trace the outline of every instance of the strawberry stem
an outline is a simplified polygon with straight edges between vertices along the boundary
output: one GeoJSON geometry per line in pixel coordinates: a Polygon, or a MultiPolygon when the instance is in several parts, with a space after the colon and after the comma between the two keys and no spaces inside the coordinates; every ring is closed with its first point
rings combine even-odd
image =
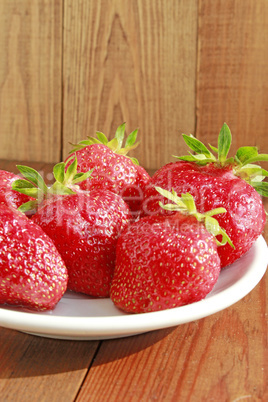
{"type": "Polygon", "coordinates": [[[172,188],[172,193],[159,187],[154,188],[164,197],[172,201],[174,204],[163,204],[160,200],[159,204],[163,209],[171,211],[177,211],[185,215],[191,215],[195,217],[198,221],[204,224],[206,228],[215,238],[216,242],[218,246],[224,245],[228,242],[234,249],[234,246],[230,238],[227,234],[225,230],[221,228],[217,220],[212,216],[227,212],[225,208],[217,208],[204,213],[205,214],[200,213],[197,211],[193,196],[189,193],[183,194],[182,193],[180,198],[172,188]],[[222,235],[222,239],[220,242],[215,236],[222,235]]]}
{"type": "Polygon", "coordinates": [[[66,168],[68,161],[66,163],[62,162],[55,165],[53,169],[53,174],[55,181],[51,187],[47,187],[41,175],[35,170],[29,167],[21,165],[16,166],[25,179],[21,179],[15,180],[12,184],[12,189],[29,196],[35,200],[22,204],[19,208],[23,213],[37,208],[44,200],[56,195],[66,195],[75,194],[77,189],[76,184],[90,177],[93,169],[85,173],[77,173],[77,159],[75,155],[73,162],[66,168]]]}
{"type": "Polygon", "coordinates": [[[193,153],[189,152],[189,155],[185,155],[180,157],[172,155],[176,158],[180,160],[196,163],[200,165],[206,165],[210,163],[213,163],[221,167],[231,165],[235,175],[240,177],[252,185],[261,196],[268,196],[268,183],[263,181],[268,175],[268,173],[258,165],[255,165],[256,162],[268,162],[268,154],[259,154],[257,147],[249,146],[240,147],[237,151],[235,156],[227,158],[232,141],[231,131],[226,123],[224,123],[220,131],[218,138],[218,148],[211,145],[209,145],[212,152],[200,141],[191,135],[183,134],[183,139],[193,153]],[[212,153],[213,151],[217,156],[217,157],[212,153]]]}
{"type": "Polygon", "coordinates": [[[139,165],[139,163],[137,159],[127,155],[130,151],[136,148],[141,143],[136,141],[137,137],[138,129],[131,132],[126,139],[124,147],[123,146],[124,139],[125,135],[125,129],[126,123],[122,123],[117,129],[114,137],[109,141],[105,134],[99,131],[96,132],[97,138],[91,137],[87,137],[87,140],[80,141],[78,144],[71,144],[73,147],[70,153],[72,153],[82,149],[90,145],[97,144],[102,144],[108,147],[114,152],[118,154],[123,155],[131,159],[134,164],[139,165]]]}

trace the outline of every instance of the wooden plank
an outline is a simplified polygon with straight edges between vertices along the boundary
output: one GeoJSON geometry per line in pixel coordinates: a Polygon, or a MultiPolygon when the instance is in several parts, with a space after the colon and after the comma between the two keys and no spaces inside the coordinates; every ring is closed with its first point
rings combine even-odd
{"type": "Polygon", "coordinates": [[[268,12],[268,3],[264,0],[256,2],[249,0],[199,0],[199,18],[198,43],[197,104],[197,137],[205,140],[213,145],[217,145],[216,139],[224,120],[229,125],[233,134],[233,145],[232,150],[236,150],[239,146],[246,145],[258,146],[263,152],[267,151],[268,99],[267,95],[268,87],[268,65],[267,60],[268,44],[265,39],[268,34],[267,16],[268,12]]]}
{"type": "Polygon", "coordinates": [[[54,162],[60,160],[61,142],[61,104],[62,34],[62,0],[39,0],[35,1],[27,0],[1,0],[0,5],[0,47],[1,51],[0,64],[0,132],[1,143],[0,158],[24,160],[54,162]]]}
{"type": "Polygon", "coordinates": [[[267,275],[256,288],[242,300],[226,310],[201,320],[187,324],[171,329],[158,331],[124,339],[103,342],[78,396],[77,402],[86,400],[95,401],[130,401],[134,402],[154,400],[161,401],[236,401],[248,398],[248,400],[267,400],[267,375],[268,371],[267,358],[267,303],[266,299],[268,280],[267,275]]]}
{"type": "Polygon", "coordinates": [[[19,174],[19,170],[17,169],[17,165],[24,165],[29,166],[38,171],[42,173],[42,170],[45,169],[50,169],[48,168],[52,165],[48,164],[43,163],[45,162],[31,162],[25,161],[5,160],[1,160],[0,158],[0,168],[1,170],[5,170],[16,174],[19,174]]]}
{"type": "Polygon", "coordinates": [[[30,401],[59,402],[73,402],[86,374],[91,361],[99,344],[99,341],[65,341],[38,337],[20,333],[16,331],[0,328],[0,389],[1,401],[15,401],[26,402],[30,401]]]}
{"type": "Polygon", "coordinates": [[[64,11],[64,41],[63,64],[64,97],[63,108],[63,151],[65,158],[70,150],[69,142],[76,142],[92,134],[97,130],[113,135],[117,126],[126,120],[128,133],[139,126],[142,145],[134,153],[142,165],[149,169],[155,169],[170,161],[175,148],[178,155],[184,146],[178,136],[183,132],[195,132],[195,91],[197,15],[197,0],[182,1],[172,0],[167,1],[159,0],[116,0],[106,1],[66,0],[64,11]]]}

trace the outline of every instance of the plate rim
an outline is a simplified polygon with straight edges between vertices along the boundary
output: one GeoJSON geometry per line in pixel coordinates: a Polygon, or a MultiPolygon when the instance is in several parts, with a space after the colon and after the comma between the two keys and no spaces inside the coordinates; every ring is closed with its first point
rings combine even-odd
{"type": "MultiPolygon", "coordinates": [[[[62,316],[45,314],[34,312],[16,311],[10,305],[8,308],[0,307],[0,326],[7,328],[29,333],[36,335],[64,339],[107,339],[113,337],[117,338],[134,334],[148,332],[154,330],[172,327],[198,320],[216,313],[229,307],[245,297],[259,282],[266,272],[268,260],[268,248],[263,236],[260,236],[245,256],[241,257],[240,263],[246,255],[251,254],[253,259],[250,265],[258,264],[258,269],[254,271],[253,276],[253,269],[249,267],[243,276],[230,286],[225,289],[202,300],[188,305],[160,311],[138,314],[127,314],[122,312],[118,315],[108,316],[78,316],[62,316]],[[233,290],[241,285],[241,292],[235,296],[233,290]],[[208,309],[201,309],[208,306],[208,309]],[[70,320],[72,320],[72,325],[70,325],[70,320]],[[180,313],[177,318],[178,311],[180,313]]],[[[230,269],[238,263],[236,262],[230,266],[223,268],[223,270],[230,269]]]]}

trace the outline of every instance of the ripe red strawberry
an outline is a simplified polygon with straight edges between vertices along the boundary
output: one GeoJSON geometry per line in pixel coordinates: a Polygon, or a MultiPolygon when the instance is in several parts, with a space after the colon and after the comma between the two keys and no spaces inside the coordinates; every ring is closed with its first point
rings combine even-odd
{"type": "Polygon", "coordinates": [[[134,223],[123,232],[118,241],[116,252],[116,266],[111,288],[111,298],[117,307],[127,312],[140,313],[161,310],[180,306],[201,300],[211,291],[218,278],[220,270],[220,261],[217,251],[217,243],[215,237],[207,230],[211,230],[215,234],[221,233],[226,241],[230,241],[211,215],[222,213],[225,209],[219,209],[203,215],[197,213],[192,197],[188,194],[182,195],[181,199],[174,193],[169,193],[158,188],[162,195],[175,202],[167,206],[177,212],[171,216],[154,216],[144,217],[134,223]]]}
{"type": "MultiPolygon", "coordinates": [[[[0,170],[0,192],[4,197],[5,201],[7,205],[12,207],[17,208],[24,203],[30,200],[31,199],[27,196],[19,193],[13,190],[12,189],[12,183],[16,180],[20,179],[20,177],[19,176],[12,173],[4,170],[0,170]]],[[[3,201],[3,196],[2,199],[3,201]]]]}
{"type": "Polygon", "coordinates": [[[13,305],[18,305],[35,310],[48,310],[53,309],[63,295],[67,287],[68,275],[65,265],[59,253],[53,243],[40,227],[27,218],[24,214],[14,209],[7,206],[5,198],[1,194],[0,199],[0,304],[6,303],[13,305]]]}
{"type": "Polygon", "coordinates": [[[76,194],[63,196],[57,196],[52,199],[41,207],[33,217],[32,220],[39,225],[51,238],[59,251],[68,269],[69,277],[69,281],[68,288],[75,291],[85,293],[93,296],[104,297],[108,297],[110,286],[115,264],[115,249],[118,237],[122,229],[128,224],[129,214],[129,210],[122,198],[108,190],[93,190],[90,194],[81,192],[76,194]]]}
{"type": "Polygon", "coordinates": [[[225,229],[236,249],[231,249],[229,243],[219,249],[222,267],[232,263],[248,251],[262,232],[265,224],[265,213],[260,194],[268,196],[268,183],[262,181],[268,173],[254,162],[268,159],[268,155],[258,154],[256,147],[243,147],[238,150],[235,157],[227,159],[227,155],[231,144],[231,132],[225,123],[219,135],[218,149],[211,147],[213,151],[218,152],[218,159],[199,141],[193,137],[184,135],[185,140],[192,150],[200,153],[195,155],[191,154],[183,157],[179,161],[165,165],[155,173],[145,193],[143,208],[144,214],[163,214],[163,210],[158,206],[161,198],[153,186],[159,186],[168,190],[174,189],[179,194],[188,192],[193,195],[198,211],[203,212],[220,207],[226,208],[226,213],[216,217],[221,227],[225,229]]]}
{"type": "Polygon", "coordinates": [[[129,206],[134,216],[138,217],[145,187],[149,181],[150,177],[143,167],[139,166],[137,159],[128,157],[127,153],[138,146],[136,142],[137,130],[134,131],[127,137],[124,148],[122,148],[125,132],[125,124],[121,124],[116,131],[115,138],[109,141],[103,133],[97,132],[98,139],[88,136],[88,140],[82,141],[76,145],[69,158],[65,161],[67,165],[70,160],[76,156],[78,163],[77,172],[85,172],[94,168],[90,179],[81,182],[80,187],[84,190],[93,189],[106,188],[123,197],[129,206]]]}
{"type": "MultiPolygon", "coordinates": [[[[76,174],[76,161],[70,166],[64,174],[65,163],[58,164],[54,170],[54,174],[57,179],[52,188],[45,191],[44,199],[31,219],[42,228],[53,241],[61,255],[67,267],[69,276],[68,289],[99,297],[108,297],[115,264],[115,248],[119,234],[128,224],[130,213],[128,206],[121,197],[108,190],[102,189],[93,190],[89,192],[85,192],[80,189],[74,191],[75,186],[71,184],[68,189],[64,186],[68,183],[80,182],[81,176],[76,174]]],[[[17,190],[21,190],[20,185],[19,181],[17,190]]],[[[25,170],[20,167],[22,175],[25,170]]],[[[25,191],[26,183],[23,190],[25,191]]]]}

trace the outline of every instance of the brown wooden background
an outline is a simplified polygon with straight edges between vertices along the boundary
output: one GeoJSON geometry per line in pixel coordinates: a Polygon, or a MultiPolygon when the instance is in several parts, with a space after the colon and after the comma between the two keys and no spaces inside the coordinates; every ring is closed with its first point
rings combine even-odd
{"type": "Polygon", "coordinates": [[[243,145],[258,145],[262,152],[268,152],[267,128],[268,124],[268,0],[43,0],[0,0],[0,159],[51,162],[57,162],[66,156],[70,148],[69,142],[81,140],[99,130],[112,135],[119,124],[126,120],[128,133],[139,126],[142,145],[134,152],[142,165],[149,169],[155,169],[172,160],[172,154],[179,154],[185,151],[181,136],[181,132],[192,133],[205,141],[215,144],[218,133],[224,121],[228,122],[233,135],[233,148],[243,145]]]}

